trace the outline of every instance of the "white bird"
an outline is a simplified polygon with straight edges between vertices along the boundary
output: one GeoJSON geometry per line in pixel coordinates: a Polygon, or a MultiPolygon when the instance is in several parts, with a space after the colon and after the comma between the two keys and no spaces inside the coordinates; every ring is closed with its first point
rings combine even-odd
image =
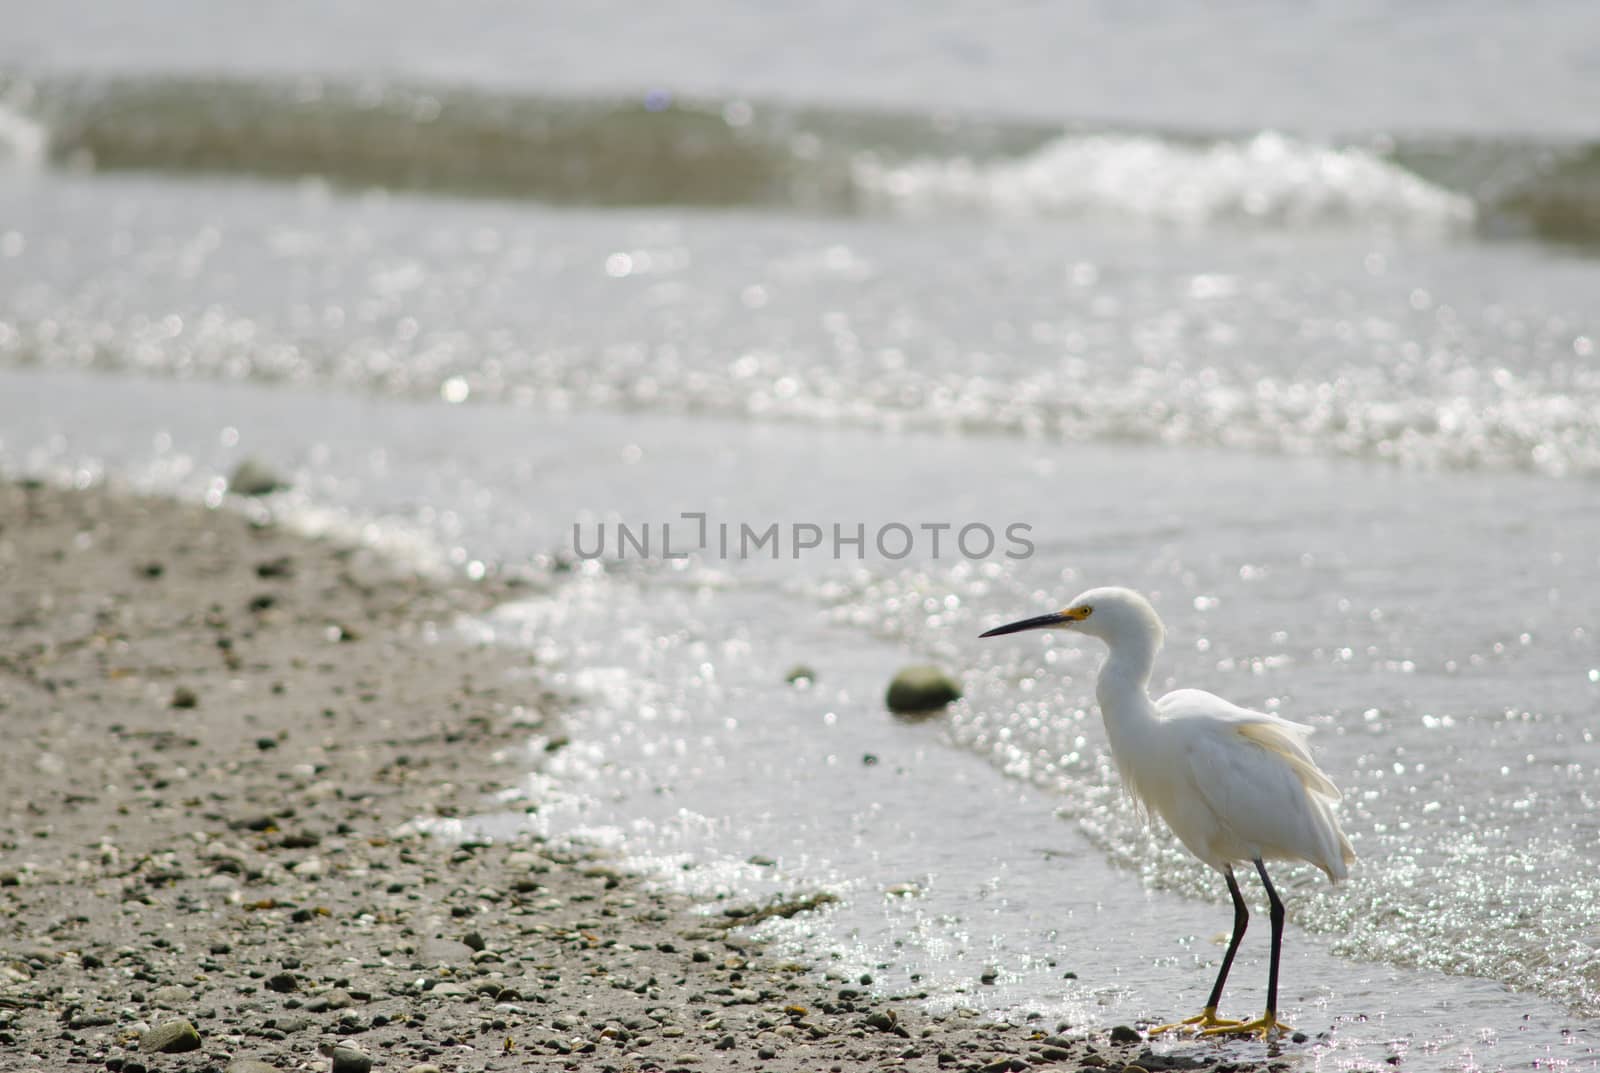
{"type": "Polygon", "coordinates": [[[1313,760],[1305,741],[1312,728],[1265,713],[1244,709],[1206,691],[1182,688],[1153,701],[1147,690],[1165,630],[1155,610],[1143,596],[1127,588],[1109,587],[1088,590],[1061,611],[1000,626],[981,635],[989,637],[1036,629],[1070,630],[1099,638],[1110,648],[1095,689],[1113,757],[1126,788],[1145,812],[1158,814],[1194,855],[1224,875],[1234,906],[1234,929],[1207,1004],[1199,1015],[1151,1030],[1191,1029],[1206,1034],[1274,1034],[1291,1029],[1277,1019],[1279,964],[1285,910],[1264,866],[1267,859],[1303,860],[1320,867],[1334,883],[1344,878],[1355,855],[1333,812],[1341,792],[1313,760]],[[1221,993],[1249,919],[1233,869],[1234,863],[1253,862],[1269,898],[1272,935],[1266,1011],[1260,1019],[1246,1022],[1217,1017],[1221,993]]]}

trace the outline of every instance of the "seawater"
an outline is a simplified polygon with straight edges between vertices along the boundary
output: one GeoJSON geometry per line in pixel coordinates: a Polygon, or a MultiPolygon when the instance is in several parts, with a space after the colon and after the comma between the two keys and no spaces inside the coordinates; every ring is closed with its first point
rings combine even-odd
{"type": "MultiPolygon", "coordinates": [[[[841,895],[836,908],[765,926],[778,946],[909,1002],[1085,1027],[1192,1013],[1207,991],[1230,915],[1217,881],[1121,799],[1093,703],[1094,645],[1056,636],[978,642],[981,630],[1108,582],[1148,591],[1169,624],[1157,687],[1196,686],[1312,724],[1360,861],[1344,887],[1291,865],[1275,871],[1291,907],[1282,1004],[1312,1041],[1291,1052],[1305,1068],[1594,1068],[1600,977],[1594,888],[1600,673],[1600,374],[1593,118],[1575,108],[1594,78],[1573,49],[1594,13],[1561,3],[1522,13],[1258,9],[1249,18],[1167,4],[1140,25],[1086,9],[979,20],[889,9],[870,19],[824,8],[753,29],[710,2],[653,18],[498,23],[476,5],[332,13],[159,4],[134,28],[69,3],[10,17],[0,53],[0,468],[82,482],[108,477],[220,503],[223,475],[246,455],[290,469],[296,488],[272,507],[292,523],[373,541],[430,569],[524,573],[529,597],[441,632],[530,649],[543,679],[571,697],[569,746],[509,758],[505,791],[470,826],[493,833],[521,826],[609,847],[632,868],[721,904],[818,889],[841,895]],[[679,522],[687,511],[738,526],[1029,525],[1031,556],[835,554],[582,558],[573,528],[679,522]],[[966,696],[937,718],[893,719],[881,696],[895,668],[930,660],[959,676],[966,696]],[[759,44],[771,36],[815,45],[808,63],[776,62],[759,44]],[[1384,62],[1378,24],[1414,34],[1405,62],[1384,62]]],[[[1227,1010],[1254,1011],[1264,992],[1264,919],[1235,966],[1227,1010]]]]}

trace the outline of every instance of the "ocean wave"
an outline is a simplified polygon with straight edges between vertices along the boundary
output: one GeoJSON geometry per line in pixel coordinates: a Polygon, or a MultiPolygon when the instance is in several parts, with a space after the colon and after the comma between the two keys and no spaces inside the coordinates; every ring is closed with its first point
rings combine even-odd
{"type": "Polygon", "coordinates": [[[1364,149],[1319,146],[1267,131],[1247,139],[1192,146],[1140,134],[1065,135],[1018,159],[923,158],[892,165],[865,156],[853,171],[860,190],[895,211],[926,212],[958,209],[1012,216],[1114,217],[1190,227],[1220,222],[1285,227],[1375,226],[1395,230],[1450,234],[1470,230],[1476,209],[1470,197],[1438,187],[1364,149]]]}
{"type": "Polygon", "coordinates": [[[1544,144],[1513,139],[1362,138],[1317,142],[1271,132],[1198,136],[1139,130],[752,102],[737,98],[681,100],[663,92],[611,98],[571,98],[389,83],[154,76],[25,79],[1,75],[0,154],[80,168],[239,174],[271,178],[322,177],[335,184],[539,200],[555,204],[773,207],[830,213],[910,213],[953,210],[1004,217],[1088,217],[1161,226],[1380,229],[1412,234],[1508,234],[1583,243],[1600,241],[1600,146],[1544,144]]]}

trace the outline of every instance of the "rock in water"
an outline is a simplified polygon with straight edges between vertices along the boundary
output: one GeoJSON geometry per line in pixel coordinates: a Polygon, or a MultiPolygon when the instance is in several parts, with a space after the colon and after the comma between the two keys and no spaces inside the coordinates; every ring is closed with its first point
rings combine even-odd
{"type": "Polygon", "coordinates": [[[202,1045],[201,1037],[193,1024],[186,1020],[179,1019],[160,1024],[146,1032],[140,1040],[140,1050],[146,1053],[181,1053],[200,1049],[202,1045]]]}
{"type": "Polygon", "coordinates": [[[963,695],[959,685],[939,668],[929,665],[919,665],[904,668],[898,672],[888,687],[886,701],[888,708],[896,713],[926,713],[939,710],[963,695]]]}
{"type": "Polygon", "coordinates": [[[264,496],[290,487],[290,482],[259,460],[247,457],[234,470],[228,481],[228,490],[233,494],[250,497],[264,496]]]}
{"type": "Polygon", "coordinates": [[[785,677],[785,681],[792,685],[813,683],[817,676],[815,670],[806,664],[799,664],[789,670],[785,677]]]}

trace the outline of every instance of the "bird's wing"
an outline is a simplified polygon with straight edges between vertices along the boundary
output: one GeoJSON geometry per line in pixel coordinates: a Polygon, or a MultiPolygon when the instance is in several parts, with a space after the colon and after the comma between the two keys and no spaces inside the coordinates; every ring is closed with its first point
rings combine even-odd
{"type": "Polygon", "coordinates": [[[1238,734],[1276,755],[1292,769],[1306,790],[1336,803],[1343,797],[1340,790],[1317,765],[1306,743],[1314,728],[1273,715],[1240,707],[1204,690],[1184,689],[1168,693],[1157,701],[1157,707],[1163,716],[1172,720],[1196,719],[1215,722],[1233,727],[1238,734]]]}
{"type": "Polygon", "coordinates": [[[1178,735],[1192,789],[1208,807],[1215,821],[1232,836],[1232,843],[1266,855],[1298,858],[1314,862],[1337,880],[1353,856],[1330,807],[1340,791],[1314,763],[1303,741],[1310,729],[1267,714],[1239,708],[1209,694],[1190,690],[1159,703],[1178,735]]]}

